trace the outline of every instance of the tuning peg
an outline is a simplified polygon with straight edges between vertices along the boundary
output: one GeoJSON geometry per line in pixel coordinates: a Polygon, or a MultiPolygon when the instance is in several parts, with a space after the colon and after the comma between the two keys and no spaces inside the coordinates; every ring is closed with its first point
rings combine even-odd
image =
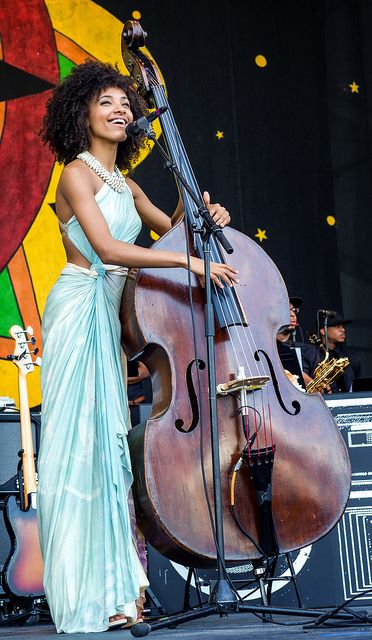
{"type": "Polygon", "coordinates": [[[38,356],[35,360],[33,364],[37,366],[41,366],[41,357],[38,356]]]}
{"type": "Polygon", "coordinates": [[[25,331],[29,336],[33,336],[33,328],[31,326],[27,326],[29,327],[26,327],[25,331]]]}
{"type": "Polygon", "coordinates": [[[39,354],[39,349],[37,346],[37,348],[31,351],[30,352],[30,353],[34,353],[36,355],[38,352],[39,354]]]}

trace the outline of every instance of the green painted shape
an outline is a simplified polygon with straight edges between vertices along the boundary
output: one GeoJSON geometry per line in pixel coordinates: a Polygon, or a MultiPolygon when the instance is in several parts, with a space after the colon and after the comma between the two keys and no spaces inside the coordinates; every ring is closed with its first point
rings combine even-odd
{"type": "Polygon", "coordinates": [[[60,72],[60,76],[61,82],[69,75],[72,69],[76,66],[74,62],[73,62],[61,53],[58,53],[58,57],[60,72]]]}
{"type": "Polygon", "coordinates": [[[9,337],[9,329],[13,324],[22,325],[22,320],[7,267],[4,268],[0,275],[0,336],[9,337]]]}

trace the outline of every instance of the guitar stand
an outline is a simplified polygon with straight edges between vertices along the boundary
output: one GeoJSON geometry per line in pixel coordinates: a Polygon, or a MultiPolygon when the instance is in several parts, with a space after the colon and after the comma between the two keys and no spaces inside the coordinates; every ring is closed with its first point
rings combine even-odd
{"type": "Polygon", "coordinates": [[[11,597],[4,597],[0,599],[0,627],[2,626],[22,623],[27,626],[38,624],[41,616],[45,616],[50,617],[45,598],[35,597],[16,599],[13,603],[11,597]],[[43,607],[44,604],[46,608],[43,607]]]}

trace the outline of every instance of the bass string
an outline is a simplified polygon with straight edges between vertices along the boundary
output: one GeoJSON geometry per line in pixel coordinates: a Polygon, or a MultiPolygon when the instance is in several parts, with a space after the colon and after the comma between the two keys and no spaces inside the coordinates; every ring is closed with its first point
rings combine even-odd
{"type": "MultiPolygon", "coordinates": [[[[201,197],[200,190],[194,175],[175,121],[172,112],[169,107],[163,88],[156,85],[154,92],[158,104],[166,103],[168,107],[168,111],[164,116],[165,120],[164,127],[167,132],[166,140],[173,160],[180,170],[181,167],[187,178],[188,182],[192,185],[195,192],[201,197]]],[[[184,197],[185,198],[188,212],[193,224],[200,226],[200,223],[195,216],[193,210],[194,203],[189,194],[185,190],[184,197]]],[[[225,260],[212,236],[211,241],[211,252],[213,261],[218,262],[224,262],[225,260]]],[[[244,310],[239,309],[235,299],[234,304],[236,317],[244,317],[244,310]]],[[[228,296],[224,296],[226,305],[229,310],[230,318],[234,317],[231,310],[231,306],[229,303],[229,298],[231,294],[231,288],[228,296]]],[[[220,301],[220,290],[214,286],[214,290],[221,309],[221,316],[223,311],[220,301]]],[[[223,314],[226,326],[230,323],[225,313],[223,314]]],[[[237,296],[234,287],[233,289],[235,296],[237,296]]]]}
{"type": "MultiPolygon", "coordinates": [[[[168,116],[169,123],[165,122],[165,128],[167,131],[167,143],[173,160],[179,168],[182,163],[184,165],[183,170],[187,177],[188,182],[192,185],[195,191],[200,195],[200,191],[187,156],[175,122],[172,113],[167,103],[168,110],[164,116],[168,116]],[[183,155],[185,163],[180,162],[183,155]],[[182,146],[182,155],[179,150],[182,146]]],[[[221,293],[213,282],[213,285],[217,300],[227,328],[230,340],[234,343],[228,325],[229,323],[220,300],[221,293]]],[[[160,87],[155,87],[155,93],[157,104],[161,102],[165,104],[166,100],[164,90],[160,87]]],[[[192,218],[192,222],[196,223],[196,219],[193,213],[192,207],[193,201],[187,192],[185,192],[185,197],[187,201],[189,211],[192,218]]],[[[232,316],[230,303],[227,296],[224,293],[225,302],[230,312],[230,316],[232,316]]],[[[237,351],[234,344],[233,350],[236,358],[236,366],[239,367],[239,360],[237,355],[237,351]]],[[[237,305],[236,310],[238,311],[237,305]]]]}
{"type": "MultiPolygon", "coordinates": [[[[157,85],[153,88],[157,104],[166,104],[168,110],[163,117],[165,121],[165,128],[168,129],[167,134],[167,141],[173,160],[179,168],[183,164],[183,169],[194,189],[201,195],[181,138],[163,88],[157,85]],[[181,163],[182,158],[186,161],[181,163]]],[[[244,333],[248,349],[256,366],[258,375],[269,375],[261,359],[258,362],[253,355],[253,350],[250,341],[254,346],[254,352],[258,351],[251,329],[248,324],[248,328],[244,333]]],[[[237,355],[237,349],[233,337],[229,328],[229,324],[220,299],[221,291],[217,291],[216,285],[213,284],[220,310],[224,318],[229,337],[234,351],[237,369],[241,364],[237,355]]],[[[252,371],[246,353],[245,348],[242,343],[236,323],[233,324],[237,338],[244,356],[246,366],[250,375],[252,375],[252,371]]],[[[193,202],[186,191],[185,196],[188,201],[189,209],[194,223],[197,222],[192,210],[193,202]]],[[[233,319],[234,315],[231,311],[230,297],[226,296],[224,292],[225,303],[230,311],[230,315],[233,319]]],[[[239,314],[239,310],[233,295],[232,297],[232,303],[235,308],[236,313],[239,314]]]]}
{"type": "MultiPolygon", "coordinates": [[[[244,364],[249,376],[253,376],[251,365],[246,352],[247,349],[256,368],[258,375],[269,375],[261,359],[256,360],[253,353],[258,353],[258,348],[254,339],[250,326],[244,327],[243,334],[245,338],[246,348],[242,341],[239,329],[242,325],[235,322],[229,323],[220,298],[222,296],[230,313],[230,317],[234,319],[233,306],[237,315],[239,315],[239,310],[234,296],[227,296],[225,291],[218,290],[213,282],[216,299],[221,312],[232,348],[237,372],[240,366],[244,364]],[[236,341],[240,346],[240,352],[243,358],[243,362],[239,359],[236,341]],[[234,328],[235,340],[232,334],[229,324],[234,328]]],[[[164,90],[153,77],[153,91],[157,107],[164,105],[169,107],[162,117],[162,125],[167,134],[166,139],[170,154],[173,161],[197,194],[201,197],[201,193],[190,163],[164,90]]],[[[270,409],[268,391],[266,385],[265,390],[265,397],[261,387],[260,392],[260,401],[261,409],[260,413],[264,432],[264,438],[267,444],[267,427],[266,423],[270,415],[270,409]]],[[[190,195],[183,188],[183,196],[193,223],[200,227],[200,222],[193,213],[194,203],[190,195]]],[[[256,419],[256,395],[253,391],[253,405],[256,419]]],[[[221,259],[219,254],[217,260],[221,259]]]]}
{"type": "MultiPolygon", "coordinates": [[[[259,426],[257,423],[257,412],[261,417],[261,423],[263,424],[264,436],[264,440],[267,441],[266,430],[266,423],[264,418],[265,414],[263,399],[262,387],[259,392],[260,401],[256,402],[257,397],[255,392],[252,393],[253,415],[254,431],[256,439],[256,445],[259,450],[259,426]],[[256,408],[261,405],[260,409],[256,408]]],[[[237,326],[235,323],[231,326],[235,329],[237,340],[240,344],[241,348],[241,352],[246,363],[249,376],[252,376],[252,372],[250,364],[240,336],[240,329],[244,330],[242,335],[246,335],[246,327],[241,325],[237,326]]],[[[243,429],[247,440],[249,458],[251,454],[250,437],[249,410],[247,415],[245,408],[239,407],[242,412],[243,429]]],[[[237,355],[237,351],[228,324],[225,325],[228,332],[233,349],[236,356],[236,367],[238,372],[241,362],[237,355]]],[[[253,356],[253,361],[256,365],[257,373],[260,374],[258,363],[253,356]]],[[[223,306],[221,304],[221,312],[224,314],[223,306]]],[[[219,303],[221,299],[217,298],[219,303]]],[[[250,352],[251,350],[248,344],[250,352]]]]}
{"type": "MultiPolygon", "coordinates": [[[[184,174],[187,181],[192,187],[199,197],[202,197],[190,163],[188,160],[184,146],[171,110],[164,91],[163,87],[155,86],[154,93],[157,105],[164,104],[168,107],[167,112],[162,116],[163,120],[163,127],[167,132],[166,141],[173,161],[179,170],[184,174]]],[[[200,222],[194,214],[195,205],[191,197],[185,189],[180,185],[183,195],[183,199],[193,223],[200,229],[200,222]]]]}
{"type": "MultiPolygon", "coordinates": [[[[256,392],[252,393],[257,444],[257,448],[259,448],[258,439],[258,430],[256,420],[256,411],[261,415],[266,452],[268,451],[268,441],[270,440],[271,449],[274,445],[272,438],[272,429],[271,416],[270,401],[268,385],[271,381],[271,377],[260,357],[257,361],[253,354],[259,351],[249,324],[246,326],[239,325],[238,327],[234,322],[234,327],[238,341],[241,347],[241,351],[246,363],[249,375],[252,376],[252,371],[247,356],[247,350],[251,355],[257,370],[257,375],[269,376],[269,383],[263,387],[260,388],[259,393],[260,400],[256,402],[256,392]],[[242,332],[248,349],[245,348],[241,339],[242,332]],[[251,342],[254,345],[252,350],[251,342]],[[260,410],[256,408],[260,405],[260,410]]],[[[235,304],[235,299],[232,298],[233,304],[235,304]]],[[[224,313],[222,305],[220,310],[224,313]]],[[[234,344],[232,337],[231,339],[232,344],[234,344]]],[[[233,350],[236,352],[235,345],[233,350]]],[[[227,304],[230,304],[228,300],[227,304]]]]}

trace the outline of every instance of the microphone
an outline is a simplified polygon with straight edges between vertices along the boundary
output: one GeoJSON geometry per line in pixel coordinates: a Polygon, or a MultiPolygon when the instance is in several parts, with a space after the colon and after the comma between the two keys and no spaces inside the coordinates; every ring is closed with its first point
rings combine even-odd
{"type": "Polygon", "coordinates": [[[150,123],[164,113],[168,108],[167,106],[161,106],[148,116],[146,117],[144,116],[135,121],[128,124],[126,128],[126,132],[127,136],[133,137],[139,134],[147,131],[150,127],[150,123]]]}
{"type": "Polygon", "coordinates": [[[336,316],[337,314],[337,312],[333,310],[321,309],[320,310],[319,308],[318,313],[322,313],[325,316],[329,318],[332,318],[336,316]]]}

